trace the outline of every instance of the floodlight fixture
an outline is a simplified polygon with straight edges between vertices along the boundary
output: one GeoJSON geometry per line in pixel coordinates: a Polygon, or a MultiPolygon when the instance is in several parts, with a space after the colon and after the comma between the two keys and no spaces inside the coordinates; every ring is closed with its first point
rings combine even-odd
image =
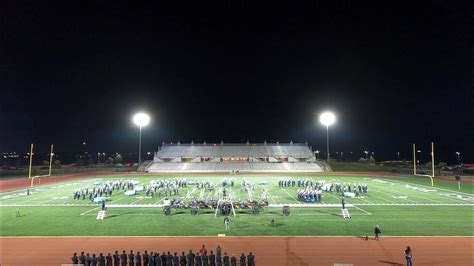
{"type": "Polygon", "coordinates": [[[142,127],[147,126],[149,124],[150,120],[150,118],[148,114],[144,113],[138,113],[134,115],[133,120],[133,121],[137,126],[142,127]]]}
{"type": "Polygon", "coordinates": [[[331,112],[325,112],[320,115],[320,121],[323,125],[328,126],[334,124],[336,119],[334,114],[331,112]]]}
{"type": "Polygon", "coordinates": [[[148,114],[141,112],[136,114],[135,114],[133,118],[133,122],[138,126],[139,126],[139,142],[138,163],[138,167],[140,167],[141,161],[141,135],[142,127],[144,127],[148,125],[150,121],[150,118],[148,114]]]}
{"type": "Polygon", "coordinates": [[[329,148],[329,126],[333,124],[334,124],[336,119],[334,114],[331,112],[324,112],[320,115],[319,119],[322,124],[326,126],[327,130],[327,161],[329,162],[330,157],[329,148]]]}

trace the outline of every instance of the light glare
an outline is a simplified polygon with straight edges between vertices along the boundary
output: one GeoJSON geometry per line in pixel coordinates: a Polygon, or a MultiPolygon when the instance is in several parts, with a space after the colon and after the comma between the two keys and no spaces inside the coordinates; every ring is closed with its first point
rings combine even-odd
{"type": "Polygon", "coordinates": [[[150,118],[147,114],[143,113],[138,113],[133,117],[133,121],[137,126],[142,127],[147,126],[149,124],[150,118]]]}
{"type": "Polygon", "coordinates": [[[332,125],[335,121],[335,115],[333,113],[329,112],[325,112],[320,115],[320,121],[323,125],[328,126],[332,125]]]}

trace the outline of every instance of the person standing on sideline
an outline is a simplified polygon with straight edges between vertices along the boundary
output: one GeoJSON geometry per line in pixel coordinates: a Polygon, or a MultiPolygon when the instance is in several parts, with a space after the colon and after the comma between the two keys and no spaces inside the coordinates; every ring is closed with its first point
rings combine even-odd
{"type": "Polygon", "coordinates": [[[72,257],[71,256],[71,260],[72,264],[77,265],[78,264],[78,260],[77,253],[74,253],[72,257]]]}
{"type": "Polygon", "coordinates": [[[226,252],[224,253],[223,262],[224,266],[230,266],[230,262],[229,257],[226,252]]]}
{"type": "Polygon", "coordinates": [[[242,253],[242,255],[240,257],[240,266],[247,266],[246,263],[246,257],[244,253],[242,253]]]}
{"type": "Polygon", "coordinates": [[[193,255],[192,250],[189,250],[189,252],[186,256],[187,260],[187,266],[193,266],[194,262],[194,253],[193,255]]]}
{"type": "Polygon", "coordinates": [[[128,256],[129,258],[129,264],[130,266],[134,265],[134,262],[135,256],[132,249],[131,251],[130,249],[130,252],[128,256]]]}
{"type": "Polygon", "coordinates": [[[374,228],[375,240],[379,240],[379,235],[381,232],[379,225],[376,225],[375,230],[374,228]]]}
{"type": "Polygon", "coordinates": [[[412,252],[410,246],[407,246],[406,250],[404,252],[406,260],[406,264],[407,266],[411,266],[413,265],[412,262],[412,252]]]}
{"type": "Polygon", "coordinates": [[[345,209],[345,200],[343,195],[341,198],[342,209],[345,209]]]}
{"type": "Polygon", "coordinates": [[[248,266],[255,266],[255,258],[253,254],[252,253],[251,251],[247,257],[248,266]]]}
{"type": "Polygon", "coordinates": [[[229,230],[230,229],[230,225],[228,224],[230,224],[230,220],[228,216],[227,216],[224,218],[225,230],[229,230]]]}
{"type": "Polygon", "coordinates": [[[231,266],[237,266],[237,259],[234,254],[233,256],[232,254],[231,260],[230,258],[231,266]]]}
{"type": "Polygon", "coordinates": [[[106,255],[106,266],[112,266],[112,257],[111,253],[108,253],[107,257],[106,255]]]}
{"type": "Polygon", "coordinates": [[[119,266],[120,264],[120,257],[117,250],[116,250],[114,255],[113,256],[114,266],[119,266]]]}
{"type": "Polygon", "coordinates": [[[20,210],[18,207],[16,210],[16,217],[20,217],[21,215],[20,214],[20,210]]]}
{"type": "Polygon", "coordinates": [[[82,251],[80,256],[79,257],[79,264],[85,264],[85,260],[84,251],[82,251]]]}
{"type": "Polygon", "coordinates": [[[456,175],[455,178],[456,181],[458,185],[458,190],[462,189],[461,188],[461,176],[460,175],[456,175]]]}
{"type": "Polygon", "coordinates": [[[90,253],[87,253],[85,259],[85,261],[84,265],[86,266],[90,266],[91,262],[91,258],[89,254],[90,253]]]}
{"type": "Polygon", "coordinates": [[[141,256],[139,251],[138,251],[135,256],[135,260],[136,266],[142,266],[142,261],[141,263],[142,259],[142,256],[141,256]]]}
{"type": "Polygon", "coordinates": [[[127,259],[128,257],[125,250],[123,250],[123,252],[121,256],[120,257],[121,265],[123,266],[127,266],[127,259]]]}
{"type": "Polygon", "coordinates": [[[186,266],[187,262],[185,253],[183,250],[182,254],[179,259],[180,265],[181,266],[186,266]]]}

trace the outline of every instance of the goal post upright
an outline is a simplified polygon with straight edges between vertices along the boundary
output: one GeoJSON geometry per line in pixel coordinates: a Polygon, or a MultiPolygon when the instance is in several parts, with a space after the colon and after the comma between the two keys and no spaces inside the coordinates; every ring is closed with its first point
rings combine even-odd
{"type": "Polygon", "coordinates": [[[34,145],[33,142],[30,146],[30,152],[29,169],[28,178],[31,179],[30,186],[31,187],[35,186],[34,185],[34,179],[37,178],[43,177],[47,177],[51,176],[52,170],[52,162],[54,155],[53,150],[54,152],[54,146],[55,145],[51,144],[50,155],[49,153],[50,157],[49,164],[48,175],[42,175],[32,176],[32,165],[33,155],[34,145]]]}
{"type": "Polygon", "coordinates": [[[34,144],[31,144],[30,147],[30,151],[29,156],[30,154],[29,167],[29,178],[31,178],[32,166],[32,162],[33,150],[34,144]]]}
{"type": "Polygon", "coordinates": [[[52,168],[52,162],[54,154],[53,151],[54,146],[55,145],[51,144],[50,157],[49,168],[49,172],[48,176],[51,176],[52,168]]]}
{"type": "Polygon", "coordinates": [[[416,146],[417,145],[413,144],[413,173],[414,175],[418,174],[416,172],[416,146]]]}
{"type": "Polygon", "coordinates": [[[432,152],[431,151],[432,163],[432,176],[434,179],[435,175],[435,157],[434,148],[434,144],[435,143],[431,142],[431,146],[432,152]]]}
{"type": "Polygon", "coordinates": [[[435,161],[434,148],[434,142],[431,142],[431,157],[432,171],[431,175],[429,175],[417,174],[416,159],[416,146],[417,145],[413,144],[413,175],[416,176],[425,176],[429,177],[431,182],[431,186],[434,186],[434,180],[435,174],[434,165],[435,161]]]}

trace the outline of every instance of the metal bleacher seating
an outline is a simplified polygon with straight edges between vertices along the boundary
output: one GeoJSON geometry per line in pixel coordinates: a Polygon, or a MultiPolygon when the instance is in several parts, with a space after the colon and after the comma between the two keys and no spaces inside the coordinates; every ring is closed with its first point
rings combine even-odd
{"type": "Polygon", "coordinates": [[[155,154],[155,158],[153,162],[146,162],[140,166],[140,170],[148,172],[228,172],[232,171],[249,172],[321,172],[329,169],[323,164],[315,160],[314,155],[310,148],[305,144],[295,144],[291,143],[287,144],[220,144],[163,144],[155,154]],[[291,162],[288,161],[291,156],[291,162]]]}

